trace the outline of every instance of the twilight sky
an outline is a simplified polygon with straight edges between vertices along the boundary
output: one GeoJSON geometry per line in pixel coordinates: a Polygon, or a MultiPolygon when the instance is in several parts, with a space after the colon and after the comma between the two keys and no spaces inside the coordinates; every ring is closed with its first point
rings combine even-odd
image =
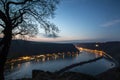
{"type": "Polygon", "coordinates": [[[62,0],[60,4],[58,6],[57,10],[55,12],[55,18],[50,21],[54,23],[59,27],[60,31],[60,33],[58,34],[60,37],[54,39],[52,38],[45,38],[41,36],[40,37],[38,40],[47,41],[56,41],[73,40],[79,40],[96,41],[111,41],[115,40],[120,41],[120,0],[62,0]]]}

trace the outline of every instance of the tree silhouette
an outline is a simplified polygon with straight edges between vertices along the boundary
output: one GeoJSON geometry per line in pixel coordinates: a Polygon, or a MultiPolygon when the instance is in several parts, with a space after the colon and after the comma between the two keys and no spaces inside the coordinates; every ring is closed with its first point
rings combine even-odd
{"type": "Polygon", "coordinates": [[[44,29],[47,34],[53,34],[54,37],[58,31],[59,31],[57,27],[52,23],[49,22],[48,19],[54,17],[54,12],[56,8],[56,6],[59,2],[59,0],[0,0],[0,30],[2,35],[3,33],[3,37],[0,42],[0,80],[4,80],[4,66],[7,59],[7,55],[11,44],[12,37],[17,35],[18,36],[23,35],[27,36],[31,36],[31,37],[37,34],[38,33],[38,29],[39,27],[44,29]]]}

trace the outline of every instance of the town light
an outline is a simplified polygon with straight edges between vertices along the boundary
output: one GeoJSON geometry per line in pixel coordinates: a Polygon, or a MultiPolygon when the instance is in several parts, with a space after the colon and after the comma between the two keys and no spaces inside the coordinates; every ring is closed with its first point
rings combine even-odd
{"type": "Polygon", "coordinates": [[[99,45],[97,44],[94,46],[99,47],[99,45]]]}

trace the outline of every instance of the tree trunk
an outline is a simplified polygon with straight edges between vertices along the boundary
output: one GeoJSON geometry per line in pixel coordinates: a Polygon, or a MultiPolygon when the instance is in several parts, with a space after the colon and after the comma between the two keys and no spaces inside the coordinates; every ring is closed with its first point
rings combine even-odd
{"type": "Polygon", "coordinates": [[[12,37],[12,30],[10,26],[6,28],[5,27],[4,34],[4,38],[3,36],[4,42],[1,50],[0,57],[0,80],[5,80],[4,75],[4,69],[5,63],[7,59],[7,57],[11,43],[12,37]]]}

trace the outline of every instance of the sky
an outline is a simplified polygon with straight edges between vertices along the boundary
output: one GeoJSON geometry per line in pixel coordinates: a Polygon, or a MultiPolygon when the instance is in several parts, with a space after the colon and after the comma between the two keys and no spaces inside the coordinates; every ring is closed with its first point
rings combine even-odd
{"type": "Polygon", "coordinates": [[[50,21],[57,25],[60,30],[59,34],[58,32],[59,37],[55,38],[48,38],[41,36],[36,40],[45,41],[66,41],[68,40],[73,41],[77,40],[86,41],[120,41],[120,6],[120,0],[62,0],[58,6],[55,12],[55,18],[51,20],[50,21]]]}

